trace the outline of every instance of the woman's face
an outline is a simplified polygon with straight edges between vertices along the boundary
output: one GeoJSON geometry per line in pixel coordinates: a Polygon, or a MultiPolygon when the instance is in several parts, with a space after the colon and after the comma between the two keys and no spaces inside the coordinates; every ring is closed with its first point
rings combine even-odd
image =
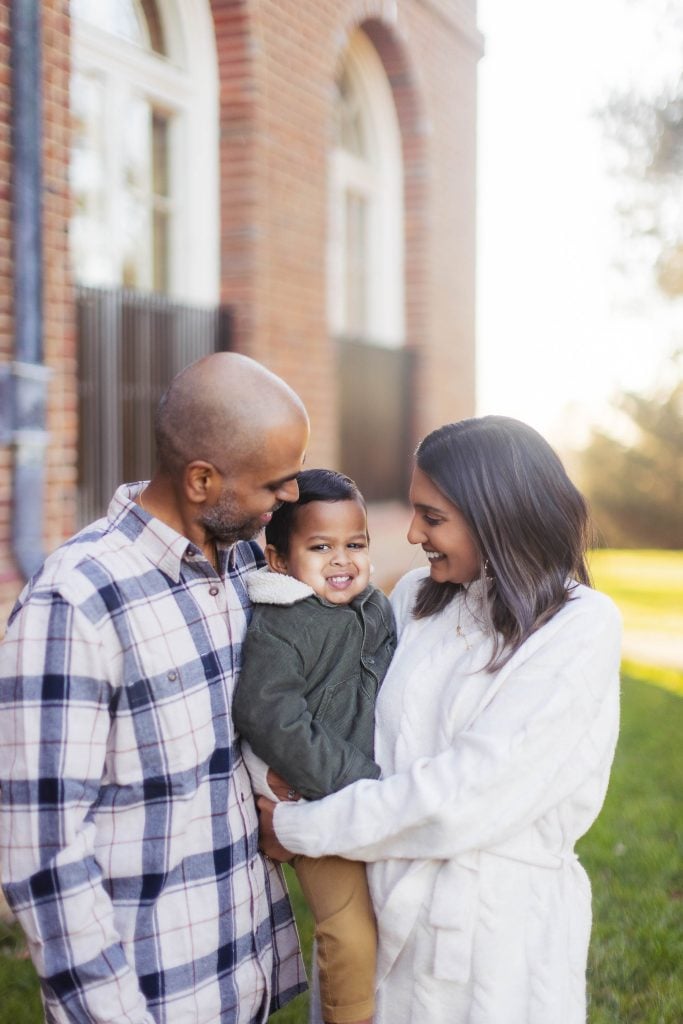
{"type": "Polygon", "coordinates": [[[469,583],[480,575],[481,557],[463,515],[457,507],[447,499],[426,474],[417,465],[413,473],[410,491],[410,501],[413,507],[413,516],[407,536],[410,544],[420,544],[425,552],[429,561],[431,578],[437,583],[469,583]]]}

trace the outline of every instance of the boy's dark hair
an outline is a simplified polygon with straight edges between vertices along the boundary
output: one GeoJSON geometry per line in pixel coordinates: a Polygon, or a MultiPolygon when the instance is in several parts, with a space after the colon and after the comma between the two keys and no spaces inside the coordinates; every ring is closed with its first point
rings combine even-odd
{"type": "Polygon", "coordinates": [[[266,542],[274,547],[279,553],[284,555],[288,553],[291,535],[295,527],[297,509],[301,506],[315,501],[334,502],[356,500],[365,510],[366,504],[362,494],[354,481],[344,474],[329,469],[309,469],[299,473],[296,478],[299,489],[299,496],[296,502],[285,502],[274,512],[271,520],[265,528],[266,542]]]}

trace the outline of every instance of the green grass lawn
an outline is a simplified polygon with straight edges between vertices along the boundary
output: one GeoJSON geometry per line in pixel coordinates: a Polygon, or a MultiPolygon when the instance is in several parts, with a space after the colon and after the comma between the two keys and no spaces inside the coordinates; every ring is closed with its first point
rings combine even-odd
{"type": "Polygon", "coordinates": [[[27,958],[26,949],[22,934],[17,926],[9,926],[0,921],[0,1024],[40,1024],[43,1020],[40,998],[35,973],[31,963],[27,958]]]}
{"type": "Polygon", "coordinates": [[[608,549],[591,552],[590,564],[597,588],[609,594],[619,606],[626,629],[683,637],[683,551],[614,550],[608,549]]]}
{"type": "MultiPolygon", "coordinates": [[[[593,883],[594,925],[589,967],[590,1024],[683,1024],[683,778],[683,672],[624,663],[622,727],[610,788],[602,814],[578,848],[593,883]]],[[[592,563],[597,586],[612,595],[627,618],[669,630],[683,607],[683,553],[657,552],[596,552],[592,563]]],[[[0,1024],[38,1024],[42,1020],[35,979],[18,928],[0,926],[0,1024]]],[[[302,996],[271,1018],[272,1024],[307,1024],[307,996],[302,996]]],[[[288,874],[304,948],[310,956],[311,923],[292,874],[288,874]]]]}
{"type": "MultiPolygon", "coordinates": [[[[683,904],[683,698],[651,684],[647,670],[631,671],[623,676],[622,727],[606,803],[595,825],[579,844],[578,851],[592,881],[594,921],[589,970],[590,1024],[682,1024],[683,1016],[683,904]]],[[[683,673],[679,673],[679,685],[683,693],[683,673]]]]}

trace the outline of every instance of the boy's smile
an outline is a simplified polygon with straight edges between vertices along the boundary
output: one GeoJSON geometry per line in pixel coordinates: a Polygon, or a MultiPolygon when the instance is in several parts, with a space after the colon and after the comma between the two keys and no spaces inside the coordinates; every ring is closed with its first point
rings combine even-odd
{"type": "Polygon", "coordinates": [[[272,570],[288,574],[309,585],[317,595],[335,604],[348,604],[369,585],[370,569],[366,512],[358,501],[352,499],[336,501],[312,501],[297,508],[295,524],[290,537],[287,555],[280,554],[271,544],[265,551],[272,570]]]}

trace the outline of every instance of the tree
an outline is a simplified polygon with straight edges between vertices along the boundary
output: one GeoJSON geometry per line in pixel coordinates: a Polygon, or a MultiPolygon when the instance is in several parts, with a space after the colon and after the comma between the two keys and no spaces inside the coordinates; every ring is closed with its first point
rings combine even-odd
{"type": "MultiPolygon", "coordinates": [[[[657,86],[633,86],[614,93],[598,114],[612,149],[612,169],[621,186],[617,203],[617,211],[625,228],[630,245],[623,248],[621,265],[645,259],[652,267],[657,287],[666,298],[683,297],[683,77],[679,60],[674,67],[663,68],[657,86]]],[[[657,15],[660,33],[676,43],[679,55],[683,50],[683,11],[678,0],[645,0],[657,15]]],[[[629,0],[633,6],[643,5],[644,0],[629,0]]]]}
{"type": "MultiPolygon", "coordinates": [[[[649,12],[662,53],[676,55],[649,70],[649,82],[616,90],[598,113],[612,151],[612,170],[619,184],[616,208],[627,236],[618,259],[633,286],[645,261],[650,267],[659,296],[676,304],[683,302],[683,76],[679,54],[683,51],[683,10],[679,0],[624,0],[633,12],[649,12]]],[[[667,384],[653,389],[648,395],[625,391],[615,399],[615,407],[627,420],[630,444],[604,429],[594,428],[590,442],[579,457],[584,490],[589,498],[602,540],[612,546],[643,546],[683,548],[683,350],[672,357],[667,384]]]]}
{"type": "Polygon", "coordinates": [[[617,398],[615,405],[629,419],[634,437],[633,443],[627,444],[601,429],[594,429],[590,442],[580,455],[579,470],[583,489],[590,503],[601,541],[611,547],[649,547],[683,549],[683,382],[680,371],[683,367],[683,351],[672,357],[670,384],[654,390],[648,395],[625,392],[617,398]]]}

